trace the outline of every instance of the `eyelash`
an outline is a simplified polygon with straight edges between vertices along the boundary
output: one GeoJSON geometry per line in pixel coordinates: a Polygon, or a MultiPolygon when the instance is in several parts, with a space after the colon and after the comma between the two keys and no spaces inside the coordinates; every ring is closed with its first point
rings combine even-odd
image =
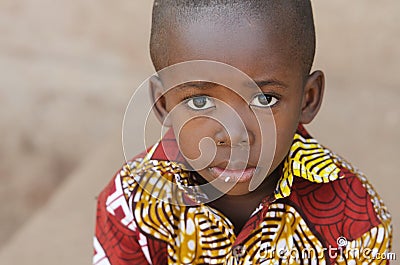
{"type": "Polygon", "coordinates": [[[204,97],[208,99],[208,100],[212,100],[212,97],[211,97],[207,95],[199,94],[197,95],[185,96],[182,101],[187,109],[191,111],[204,111],[210,108],[202,109],[196,109],[192,107],[189,105],[190,101],[195,99],[198,98],[204,97]]]}
{"type": "Polygon", "coordinates": [[[271,97],[277,101],[271,106],[258,106],[250,104],[250,106],[258,108],[267,108],[265,107],[273,108],[278,104],[281,98],[281,96],[276,94],[277,93],[270,93],[272,92],[266,93],[268,92],[261,92],[263,93],[259,93],[253,96],[251,102],[257,98],[258,96],[263,95],[270,97],[271,97]]]}
{"type": "MultiPolygon", "coordinates": [[[[210,96],[205,94],[195,94],[189,93],[186,95],[184,95],[181,101],[182,102],[184,103],[187,108],[193,111],[202,111],[200,110],[196,110],[188,106],[188,102],[193,99],[200,97],[214,98],[210,96]]],[[[281,96],[276,94],[277,93],[269,92],[265,92],[263,93],[259,93],[253,96],[252,99],[253,100],[258,96],[262,94],[273,97],[274,98],[278,101],[277,102],[271,106],[270,107],[270,108],[274,108],[276,104],[278,104],[280,100],[281,96]]],[[[248,105],[252,106],[251,104],[248,105]]],[[[256,107],[257,109],[257,106],[253,106],[256,107]]],[[[259,106],[258,108],[260,108],[259,106]]]]}
{"type": "Polygon", "coordinates": [[[186,103],[188,100],[199,97],[210,97],[209,95],[203,94],[187,94],[189,95],[184,95],[181,101],[186,103]]]}

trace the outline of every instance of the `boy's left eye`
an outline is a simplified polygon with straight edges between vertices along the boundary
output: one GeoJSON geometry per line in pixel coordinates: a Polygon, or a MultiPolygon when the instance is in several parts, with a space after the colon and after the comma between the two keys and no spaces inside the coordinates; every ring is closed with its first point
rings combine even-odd
{"type": "Polygon", "coordinates": [[[215,105],[212,99],[206,96],[198,96],[192,98],[187,101],[187,104],[191,109],[196,110],[205,110],[210,108],[215,107],[215,105]]]}
{"type": "Polygon", "coordinates": [[[274,96],[267,94],[257,94],[253,99],[250,104],[251,106],[260,107],[267,108],[265,107],[270,107],[274,105],[278,102],[278,98],[277,98],[274,96]]]}

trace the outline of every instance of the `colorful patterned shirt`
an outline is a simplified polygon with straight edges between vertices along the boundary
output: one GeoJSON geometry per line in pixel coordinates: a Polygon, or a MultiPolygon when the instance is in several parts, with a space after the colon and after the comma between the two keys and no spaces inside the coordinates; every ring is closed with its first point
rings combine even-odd
{"type": "Polygon", "coordinates": [[[274,194],[265,197],[254,211],[239,234],[235,234],[232,222],[219,211],[205,203],[200,203],[206,196],[192,179],[192,172],[188,171],[172,132],[167,133],[163,139],[146,152],[125,164],[99,196],[94,244],[93,264],[98,265],[112,264],[155,264],[347,264],[387,264],[388,260],[380,259],[391,249],[391,217],[379,196],[361,172],[320,144],[307,133],[300,125],[289,153],[283,164],[282,174],[274,194]]]}

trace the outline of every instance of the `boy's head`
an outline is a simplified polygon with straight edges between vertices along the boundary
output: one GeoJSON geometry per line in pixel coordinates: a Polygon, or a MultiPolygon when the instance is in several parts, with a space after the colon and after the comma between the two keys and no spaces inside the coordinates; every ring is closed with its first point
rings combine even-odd
{"type": "Polygon", "coordinates": [[[269,0],[156,0],[154,4],[152,33],[150,47],[152,60],[157,71],[178,63],[195,60],[209,60],[225,63],[241,70],[257,83],[259,90],[254,91],[245,86],[239,91],[233,91],[226,87],[214,83],[200,82],[191,83],[177,89],[170,89],[163,86],[163,78],[153,78],[151,82],[151,90],[157,114],[165,125],[174,127],[181,151],[188,159],[195,159],[201,156],[199,145],[201,139],[212,139],[216,146],[216,156],[206,168],[197,171],[208,181],[221,180],[237,183],[229,193],[237,195],[248,193],[250,180],[266,162],[260,161],[263,143],[270,141],[276,142],[276,147],[271,166],[267,171],[269,175],[275,170],[287,155],[299,123],[310,123],[318,111],[322,100],[324,81],[323,73],[319,71],[310,74],[315,52],[315,32],[311,4],[306,0],[287,0],[283,1],[269,0]],[[237,158],[232,163],[231,152],[237,147],[247,150],[248,160],[237,158]],[[270,139],[262,130],[273,122],[276,130],[276,140],[270,139]],[[234,113],[225,112],[223,120],[210,119],[223,109],[225,103],[234,113]],[[228,133],[222,123],[229,123],[229,128],[235,128],[228,133]],[[240,118],[240,125],[235,127],[236,119],[240,118]],[[177,124],[185,124],[177,131],[177,124]],[[239,171],[244,174],[237,177],[239,171]]]}

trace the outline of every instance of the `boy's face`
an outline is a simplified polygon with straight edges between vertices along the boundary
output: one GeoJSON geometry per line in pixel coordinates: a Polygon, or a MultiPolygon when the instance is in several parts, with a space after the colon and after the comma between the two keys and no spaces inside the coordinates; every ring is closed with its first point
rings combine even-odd
{"type": "Polygon", "coordinates": [[[220,85],[202,82],[197,82],[169,90],[156,105],[160,113],[169,113],[168,122],[174,128],[182,154],[189,159],[195,159],[200,156],[199,143],[204,138],[212,139],[216,146],[216,155],[206,167],[198,171],[206,181],[234,182],[237,184],[227,193],[231,195],[243,195],[249,193],[250,181],[263,165],[272,165],[267,170],[268,174],[274,171],[287,155],[299,122],[308,123],[315,114],[306,113],[308,104],[314,102],[314,109],[318,109],[322,96],[323,79],[322,74],[312,83],[305,74],[299,59],[295,59],[286,35],[281,37],[278,30],[270,30],[256,21],[237,22],[226,26],[210,21],[204,20],[196,23],[170,29],[166,44],[168,48],[168,60],[163,67],[190,60],[208,60],[226,63],[239,69],[245,73],[259,85],[259,91],[243,86],[235,91],[220,85]],[[269,159],[273,162],[259,161],[263,148],[270,148],[269,143],[275,143],[275,152],[272,157],[267,154],[260,160],[269,159]],[[276,128],[276,140],[273,134],[266,135],[264,128],[276,128]],[[309,89],[310,84],[317,84],[320,80],[319,93],[309,89]],[[232,149],[236,155],[233,162],[231,155],[232,149]],[[243,156],[236,150],[243,150],[243,156]],[[211,117],[218,115],[218,120],[211,117]],[[231,128],[228,133],[226,127],[231,128]]]}

